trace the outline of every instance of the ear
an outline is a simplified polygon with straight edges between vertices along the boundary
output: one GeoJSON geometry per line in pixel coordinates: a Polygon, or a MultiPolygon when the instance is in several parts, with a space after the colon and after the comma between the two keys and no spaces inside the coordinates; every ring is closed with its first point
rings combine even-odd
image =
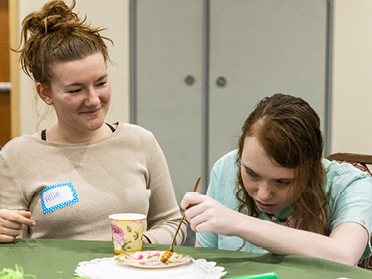
{"type": "Polygon", "coordinates": [[[36,90],[40,98],[48,105],[52,105],[53,103],[51,96],[50,97],[50,92],[49,87],[48,87],[44,85],[39,82],[37,82],[36,85],[36,90]]]}

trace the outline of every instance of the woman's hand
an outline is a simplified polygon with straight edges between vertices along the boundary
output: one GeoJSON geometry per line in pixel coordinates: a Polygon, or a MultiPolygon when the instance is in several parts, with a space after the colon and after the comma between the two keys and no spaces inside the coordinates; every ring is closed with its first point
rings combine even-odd
{"type": "Polygon", "coordinates": [[[185,195],[181,202],[181,207],[186,210],[185,215],[190,224],[192,230],[201,233],[207,231],[211,231],[228,236],[232,236],[236,235],[235,225],[239,224],[240,213],[230,209],[208,196],[199,194],[199,193],[190,192],[185,194],[185,195]]]}
{"type": "Polygon", "coordinates": [[[5,209],[0,209],[0,242],[13,242],[17,236],[21,234],[24,225],[31,226],[35,226],[35,221],[30,219],[31,217],[31,213],[26,211],[12,211],[5,209]]]}
{"type": "Polygon", "coordinates": [[[151,243],[149,239],[144,235],[143,234],[142,241],[144,243],[151,243]]]}
{"type": "MultiPolygon", "coordinates": [[[[194,231],[199,233],[209,231],[228,236],[236,236],[246,240],[253,245],[264,248],[270,252],[277,254],[294,254],[321,258],[350,265],[356,265],[362,255],[369,237],[366,229],[359,224],[351,222],[343,223],[334,228],[330,236],[326,236],[307,231],[300,230],[276,224],[272,222],[241,214],[226,207],[210,197],[196,193],[186,193],[181,202],[181,207],[186,210],[186,217],[194,231]]],[[[195,246],[201,246],[197,241],[195,246]]]]}

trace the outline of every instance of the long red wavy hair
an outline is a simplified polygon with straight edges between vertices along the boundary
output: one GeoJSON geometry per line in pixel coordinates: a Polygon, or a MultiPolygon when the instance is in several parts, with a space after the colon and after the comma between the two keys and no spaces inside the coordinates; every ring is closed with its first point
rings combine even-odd
{"type": "Polygon", "coordinates": [[[238,141],[239,146],[237,162],[239,166],[239,170],[237,175],[238,179],[236,190],[236,195],[241,204],[238,211],[240,211],[247,206],[250,216],[258,216],[258,212],[253,200],[248,194],[244,187],[241,175],[241,158],[243,150],[245,138],[255,136],[268,155],[284,168],[293,168],[295,171],[295,175],[291,190],[297,192],[299,196],[294,205],[294,214],[295,226],[300,229],[325,234],[325,225],[324,218],[328,204],[326,195],[324,191],[325,173],[322,163],[323,142],[319,117],[306,101],[300,98],[282,94],[276,94],[271,97],[266,97],[258,103],[255,109],[246,120],[242,128],[242,134],[238,141]]]}

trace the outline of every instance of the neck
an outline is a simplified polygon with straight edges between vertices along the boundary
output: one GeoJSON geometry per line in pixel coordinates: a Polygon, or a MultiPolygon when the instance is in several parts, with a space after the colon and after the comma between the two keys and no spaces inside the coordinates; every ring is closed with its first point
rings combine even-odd
{"type": "Polygon", "coordinates": [[[62,143],[87,143],[99,140],[108,136],[113,133],[108,126],[104,124],[99,128],[95,130],[89,131],[82,131],[77,129],[71,128],[66,129],[57,124],[47,130],[46,137],[47,141],[51,142],[62,143]]]}

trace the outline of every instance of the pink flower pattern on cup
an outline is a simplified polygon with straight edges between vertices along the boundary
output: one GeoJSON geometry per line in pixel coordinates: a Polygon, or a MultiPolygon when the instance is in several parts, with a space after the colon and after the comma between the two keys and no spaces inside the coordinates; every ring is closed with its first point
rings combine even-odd
{"type": "Polygon", "coordinates": [[[117,245],[123,246],[126,240],[126,237],[123,230],[119,227],[115,225],[112,224],[112,234],[113,242],[119,244],[117,245]]]}
{"type": "Polygon", "coordinates": [[[132,226],[135,226],[142,225],[143,221],[144,220],[135,220],[133,221],[130,222],[134,225],[132,226]]]}

